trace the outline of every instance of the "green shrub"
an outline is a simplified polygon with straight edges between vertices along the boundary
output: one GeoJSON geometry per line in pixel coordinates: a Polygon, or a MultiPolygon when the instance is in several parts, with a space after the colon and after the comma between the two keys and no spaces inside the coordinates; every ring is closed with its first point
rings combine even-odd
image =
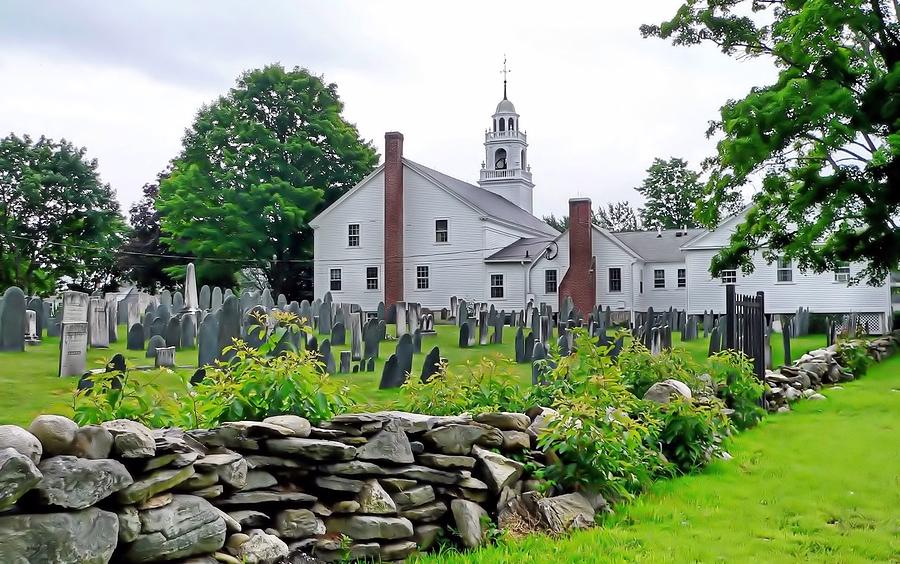
{"type": "Polygon", "coordinates": [[[853,339],[849,340],[838,341],[836,349],[836,357],[839,364],[851,373],[857,378],[866,374],[873,359],[869,356],[866,341],[862,340],[853,339]]]}
{"type": "Polygon", "coordinates": [[[665,404],[661,404],[657,407],[661,425],[659,437],[663,452],[669,462],[673,463],[681,472],[687,473],[701,468],[706,465],[721,448],[721,441],[731,433],[732,428],[721,401],[715,398],[700,400],[690,400],[679,398],[665,404]]]}
{"type": "Polygon", "coordinates": [[[426,384],[417,378],[410,378],[402,387],[398,402],[401,409],[408,411],[430,415],[457,415],[465,412],[474,413],[497,411],[523,412],[528,406],[525,399],[525,394],[509,367],[510,361],[498,357],[493,358],[485,357],[475,364],[467,362],[464,367],[450,367],[443,364],[437,373],[426,384]]]}
{"type": "Polygon", "coordinates": [[[761,406],[761,401],[766,387],[754,374],[752,365],[745,355],[737,351],[725,350],[714,355],[707,360],[707,369],[717,388],[717,396],[723,400],[728,408],[732,410],[731,419],[735,427],[739,430],[747,429],[757,424],[765,414],[765,410],[761,406]]]}
{"type": "Polygon", "coordinates": [[[634,340],[619,354],[618,364],[623,384],[637,397],[641,399],[653,384],[669,379],[675,379],[683,382],[694,392],[699,392],[704,388],[704,384],[697,376],[700,367],[687,350],[680,348],[662,351],[658,354],[654,355],[638,341],[634,340]]]}
{"type": "Polygon", "coordinates": [[[154,427],[175,426],[187,428],[212,427],[222,422],[246,419],[258,420],[276,414],[296,414],[316,422],[325,420],[353,408],[356,403],[348,386],[328,376],[315,353],[307,351],[281,350],[278,345],[287,334],[308,330],[299,326],[294,315],[279,312],[275,314],[279,325],[257,350],[239,339],[225,350],[234,354],[233,359],[226,363],[219,363],[206,370],[206,377],[198,385],[191,385],[187,376],[182,379],[183,388],[177,392],[165,392],[151,383],[138,382],[126,374],[120,391],[112,388],[112,375],[103,374],[95,377],[93,389],[76,392],[74,399],[75,420],[82,425],[120,418],[133,419],[154,427]]]}

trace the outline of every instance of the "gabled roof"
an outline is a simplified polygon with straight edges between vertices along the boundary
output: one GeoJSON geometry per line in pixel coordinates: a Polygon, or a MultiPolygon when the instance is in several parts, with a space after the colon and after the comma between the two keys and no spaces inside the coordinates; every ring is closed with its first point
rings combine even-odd
{"type": "Polygon", "coordinates": [[[538,237],[534,238],[522,238],[486,258],[484,262],[532,262],[548,246],[553,239],[546,237],[538,237]]]}
{"type": "MultiPolygon", "coordinates": [[[[748,204],[743,208],[732,215],[721,220],[716,228],[712,230],[706,230],[706,232],[701,235],[682,245],[682,249],[693,248],[704,248],[703,242],[706,238],[733,223],[737,220],[743,218],[750,208],[752,204],[748,204]]],[[[721,245],[710,247],[713,248],[721,248],[721,245]]]]}
{"type": "Polygon", "coordinates": [[[538,218],[499,195],[477,186],[468,183],[404,158],[403,162],[412,169],[434,180],[440,185],[457,195],[462,200],[485,215],[496,219],[555,237],[560,233],[538,218]]]}
{"type": "Polygon", "coordinates": [[[680,230],[642,231],[620,232],[610,232],[611,236],[617,239],[640,256],[645,262],[683,262],[684,258],[680,250],[686,243],[706,232],[706,229],[692,229],[680,230]]]}

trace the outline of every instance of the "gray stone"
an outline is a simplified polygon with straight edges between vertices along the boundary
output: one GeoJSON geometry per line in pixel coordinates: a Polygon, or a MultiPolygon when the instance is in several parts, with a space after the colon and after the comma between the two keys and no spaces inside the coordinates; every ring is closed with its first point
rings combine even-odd
{"type": "Polygon", "coordinates": [[[126,339],[126,350],[144,350],[144,326],[140,323],[135,323],[129,328],[126,339]]]}
{"type": "Polygon", "coordinates": [[[400,478],[406,478],[424,482],[448,485],[456,484],[462,479],[462,475],[458,472],[449,472],[430,468],[418,465],[412,465],[393,469],[392,476],[400,478]]]}
{"type": "Polygon", "coordinates": [[[396,354],[392,354],[384,364],[382,377],[379,385],[379,389],[386,389],[397,388],[403,385],[407,378],[407,374],[403,372],[396,354]]]}
{"type": "Polygon", "coordinates": [[[246,485],[248,468],[246,460],[240,455],[236,453],[230,452],[221,454],[210,454],[200,459],[194,464],[195,470],[200,472],[207,471],[214,471],[221,482],[230,486],[236,489],[241,489],[246,485]]]}
{"type": "Polygon", "coordinates": [[[360,447],[357,452],[357,458],[361,460],[390,462],[398,464],[410,464],[415,461],[407,435],[401,429],[399,423],[391,420],[384,428],[368,440],[366,444],[360,447]]]}
{"type": "Polygon", "coordinates": [[[369,462],[354,460],[325,465],[320,467],[321,470],[330,474],[357,476],[365,475],[378,476],[382,476],[387,475],[387,471],[380,465],[369,462]]]}
{"type": "Polygon", "coordinates": [[[43,450],[41,442],[33,435],[24,429],[15,425],[0,425],[0,450],[7,448],[11,448],[30,459],[36,464],[40,462],[43,450]]]}
{"type": "Polygon", "coordinates": [[[287,557],[290,551],[286,543],[274,535],[262,533],[253,535],[239,547],[235,554],[238,559],[247,564],[274,564],[277,562],[281,562],[283,558],[287,557]]]}
{"type": "Polygon", "coordinates": [[[376,479],[372,479],[366,481],[357,499],[360,506],[359,513],[378,515],[393,515],[397,513],[397,508],[396,504],[390,496],[379,483],[376,479]]]}
{"type": "Polygon", "coordinates": [[[12,506],[19,498],[30,490],[41,481],[42,475],[31,459],[12,448],[0,448],[0,512],[12,506]]]}
{"type": "Polygon", "coordinates": [[[267,526],[270,520],[270,517],[264,513],[254,510],[236,510],[227,514],[241,525],[242,530],[247,530],[255,528],[261,528],[267,526]]]}
{"type": "Polygon", "coordinates": [[[88,339],[88,323],[61,323],[60,328],[60,351],[58,377],[81,376],[86,370],[88,339]]]}
{"type": "Polygon", "coordinates": [[[132,484],[133,480],[127,469],[120,462],[108,459],[102,460],[92,460],[68,456],[56,456],[42,460],[38,467],[44,477],[36,488],[39,499],[45,504],[69,509],[85,509],[132,484]]]}
{"type": "Polygon", "coordinates": [[[497,428],[503,431],[525,431],[531,423],[531,419],[526,415],[521,413],[503,412],[495,412],[491,413],[483,413],[478,415],[473,419],[477,422],[489,425],[497,428]]]}
{"type": "Polygon", "coordinates": [[[395,492],[391,496],[398,508],[402,510],[430,503],[436,499],[433,487],[429,485],[422,485],[395,492]]]}
{"type": "Polygon", "coordinates": [[[118,510],[117,513],[119,528],[119,541],[125,543],[133,542],[137,538],[141,531],[141,523],[138,510],[133,506],[125,506],[118,510]]]}
{"type": "Polygon", "coordinates": [[[192,465],[179,469],[161,469],[141,478],[126,488],[118,492],[117,499],[121,504],[130,504],[144,501],[160,493],[173,489],[194,475],[195,471],[192,465]]]}
{"type": "Polygon", "coordinates": [[[427,522],[432,522],[436,521],[445,515],[447,511],[447,505],[442,501],[436,501],[420,506],[407,509],[400,512],[401,516],[407,518],[416,523],[427,522]]]}
{"type": "Polygon", "coordinates": [[[431,524],[424,524],[422,525],[416,525],[414,533],[414,540],[419,549],[423,551],[427,550],[432,547],[444,530],[442,526],[431,524]]]}
{"type": "Polygon", "coordinates": [[[305,538],[317,535],[321,535],[325,533],[325,527],[323,522],[317,518],[313,512],[307,509],[288,509],[280,512],[276,515],[275,522],[275,526],[283,538],[294,539],[298,539],[305,538]]]}
{"type": "Polygon", "coordinates": [[[53,456],[61,454],[66,454],[70,451],[78,429],[78,425],[68,418],[57,415],[40,415],[31,422],[28,431],[42,443],[43,456],[53,456]]]}
{"type": "Polygon", "coordinates": [[[424,439],[435,446],[442,453],[447,454],[468,455],[471,451],[473,445],[487,435],[489,431],[481,426],[469,424],[449,424],[430,430],[423,435],[424,439]]]}
{"type": "Polygon", "coordinates": [[[216,500],[216,505],[220,507],[234,507],[257,506],[267,504],[287,504],[314,503],[317,497],[301,492],[290,492],[268,491],[261,490],[259,491],[238,492],[233,494],[229,497],[216,500]]]}
{"type": "Polygon", "coordinates": [[[0,562],[12,564],[105,564],[109,562],[117,545],[118,535],[118,519],[115,513],[92,508],[80,511],[57,513],[11,515],[0,518],[0,562]]]}
{"type": "Polygon", "coordinates": [[[194,555],[207,554],[218,550],[224,546],[226,533],[225,521],[206,500],[196,496],[179,494],[174,496],[172,503],[160,508],[140,512],[142,527],[141,534],[125,549],[124,557],[127,562],[152,562],[174,560],[194,555]]]}
{"type": "Polygon", "coordinates": [[[407,519],[403,518],[360,515],[352,515],[348,516],[333,516],[326,523],[327,533],[343,533],[356,540],[383,539],[398,539],[411,537],[413,533],[412,523],[407,519]]]}
{"type": "Polygon", "coordinates": [[[365,484],[363,481],[335,476],[326,476],[317,476],[315,479],[315,485],[320,488],[332,491],[343,492],[357,493],[361,492],[365,484]]]}
{"type": "Polygon", "coordinates": [[[147,358],[156,358],[157,349],[166,347],[166,340],[162,336],[158,335],[154,335],[150,337],[147,346],[147,350],[145,356],[147,358]]]}
{"type": "Polygon", "coordinates": [[[305,438],[309,436],[311,428],[309,421],[301,417],[294,415],[281,415],[264,418],[263,422],[289,429],[295,437],[305,438]]]}
{"type": "Polygon", "coordinates": [[[456,527],[463,543],[468,549],[476,548],[481,545],[484,540],[485,533],[482,519],[488,517],[487,511],[479,505],[470,501],[461,499],[454,499],[451,503],[451,509],[456,527]]]}
{"type": "Polygon", "coordinates": [[[473,455],[480,463],[479,468],[482,475],[494,494],[499,494],[503,488],[508,486],[520,478],[524,471],[524,467],[520,462],[507,458],[502,455],[482,448],[476,445],[472,450],[473,455]]]}
{"type": "Polygon", "coordinates": [[[382,562],[401,561],[417,550],[417,544],[413,541],[400,541],[398,542],[385,544],[381,545],[379,554],[382,562]]]}
{"type": "Polygon", "coordinates": [[[277,485],[278,481],[275,476],[268,472],[260,470],[255,470],[247,472],[245,484],[241,489],[243,491],[249,491],[269,488],[277,485]]]}
{"type": "Polygon", "coordinates": [[[218,348],[219,342],[219,325],[218,316],[214,314],[209,314],[201,322],[199,328],[197,344],[198,350],[198,366],[202,368],[206,366],[213,365],[222,350],[218,348]]]}
{"type": "Polygon", "coordinates": [[[507,451],[517,451],[526,450],[531,447],[531,437],[527,432],[519,431],[502,431],[503,439],[502,450],[507,451]]]}
{"type": "Polygon", "coordinates": [[[661,404],[668,403],[673,397],[680,397],[686,399],[691,399],[691,392],[688,386],[682,382],[673,379],[669,379],[653,384],[644,395],[642,399],[661,404]]]}
{"type": "Polygon", "coordinates": [[[152,432],[145,426],[138,422],[122,419],[104,422],[100,425],[112,434],[114,442],[114,449],[117,455],[123,458],[147,458],[155,456],[156,444],[152,432]]]}
{"type": "Polygon", "coordinates": [[[354,458],[357,448],[334,441],[291,437],[293,438],[273,439],[268,441],[267,446],[270,451],[282,454],[298,455],[315,461],[348,460],[354,458]]]}
{"type": "Polygon", "coordinates": [[[465,469],[470,470],[474,468],[476,460],[470,456],[456,455],[448,455],[429,453],[425,453],[418,456],[418,462],[423,465],[439,469],[465,469]]]}
{"type": "Polygon", "coordinates": [[[567,494],[548,498],[538,499],[537,506],[543,522],[551,533],[560,534],[572,529],[590,528],[594,525],[595,510],[589,500],[579,492],[567,494]]]}

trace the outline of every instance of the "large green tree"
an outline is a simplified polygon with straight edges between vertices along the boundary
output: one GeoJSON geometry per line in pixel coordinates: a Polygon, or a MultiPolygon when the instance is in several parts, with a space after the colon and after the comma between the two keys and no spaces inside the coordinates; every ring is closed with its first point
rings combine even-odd
{"type": "Polygon", "coordinates": [[[712,226],[720,219],[719,206],[729,192],[759,178],[759,189],[745,218],[732,237],[730,245],[712,263],[713,273],[737,266],[752,271],[751,254],[760,248],[768,259],[781,254],[795,259],[803,269],[819,272],[835,268],[838,261],[867,260],[868,266],[862,274],[872,283],[882,283],[889,270],[897,268],[900,261],[900,131],[900,32],[898,21],[899,2],[879,0],[687,0],[670,21],[641,27],[644,35],[671,39],[675,45],[716,44],[727,56],[769,58],[779,71],[774,83],[753,88],[743,99],[726,102],[718,120],[711,125],[710,134],[720,136],[716,158],[709,161],[711,172],[701,217],[712,226]]]}
{"type": "Polygon", "coordinates": [[[127,230],[112,188],[100,180],[96,160],[87,160],[84,149],[65,140],[55,141],[42,136],[36,141],[26,135],[22,137],[11,134],[0,140],[0,288],[15,285],[32,294],[46,294],[58,289],[65,281],[80,289],[101,289],[115,284],[117,254],[127,230]]]}
{"type": "Polygon", "coordinates": [[[644,205],[640,210],[641,222],[646,229],[678,229],[684,227],[694,227],[698,224],[694,216],[697,203],[702,197],[702,184],[699,179],[699,174],[688,167],[687,162],[679,158],[671,158],[667,160],[656,158],[646,172],[647,174],[641,185],[635,189],[646,199],[644,205]]]}
{"type": "Polygon", "coordinates": [[[599,226],[610,231],[638,231],[640,227],[635,209],[626,201],[608,202],[605,206],[601,204],[598,209],[594,217],[595,223],[599,226]]]}
{"type": "Polygon", "coordinates": [[[211,260],[198,263],[198,276],[201,280],[233,277],[243,267],[262,273],[273,290],[299,299],[311,295],[312,232],[307,222],[375,168],[379,157],[371,144],[361,139],[355,126],[342,117],[343,106],[335,86],[301,68],[287,70],[278,64],[245,72],[229,93],[199,111],[191,128],[185,133],[182,152],[173,163],[171,174],[161,182],[157,204],[164,234],[163,242],[180,252],[211,260]]]}

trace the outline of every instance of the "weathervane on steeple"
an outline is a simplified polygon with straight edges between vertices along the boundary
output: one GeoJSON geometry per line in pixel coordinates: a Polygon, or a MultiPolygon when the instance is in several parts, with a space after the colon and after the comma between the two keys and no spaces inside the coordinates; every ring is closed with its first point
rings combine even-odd
{"type": "Polygon", "coordinates": [[[503,99],[506,100],[507,98],[507,74],[512,71],[507,69],[507,59],[504,53],[503,68],[500,72],[504,75],[503,86],[503,99]]]}

